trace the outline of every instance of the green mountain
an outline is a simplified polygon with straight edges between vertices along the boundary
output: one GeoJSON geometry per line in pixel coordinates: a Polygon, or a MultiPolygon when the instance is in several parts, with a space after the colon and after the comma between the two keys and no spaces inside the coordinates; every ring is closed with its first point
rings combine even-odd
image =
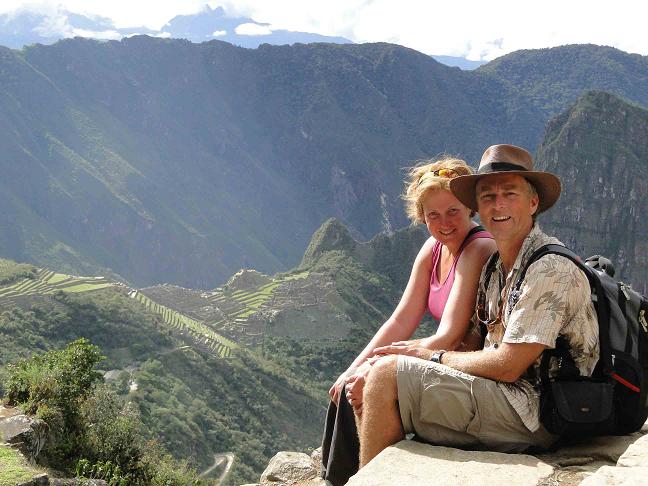
{"type": "Polygon", "coordinates": [[[533,106],[541,110],[544,115],[556,115],[572,103],[586,90],[601,90],[619,94],[632,101],[648,106],[648,57],[635,54],[629,54],[611,47],[588,44],[586,45],[569,45],[547,49],[516,51],[501,57],[479,68],[480,72],[496,77],[520,94],[533,106]]]}
{"type": "Polygon", "coordinates": [[[389,44],[262,46],[251,51],[218,41],[196,44],[178,40],[133,37],[115,43],[76,39],[15,50],[0,48],[0,167],[4,175],[0,183],[0,255],[71,273],[113,275],[139,286],[167,282],[194,288],[214,288],[239,269],[250,266],[269,274],[296,266],[316,227],[333,215],[344,223],[356,239],[366,239],[382,230],[406,225],[399,196],[402,187],[400,168],[424,156],[448,151],[475,161],[485,146],[502,140],[533,148],[540,141],[546,121],[569,105],[585,88],[604,87],[637,102],[645,103],[646,58],[607,48],[576,46],[511,54],[471,72],[448,67],[416,51],[389,44]]]}
{"type": "MultiPolygon", "coordinates": [[[[234,466],[225,484],[239,484],[258,477],[274,452],[287,446],[303,450],[320,441],[322,422],[313,418],[314,409],[324,414],[322,396],[309,384],[304,384],[288,371],[283,370],[257,353],[248,351],[233,343],[225,358],[221,350],[208,345],[215,333],[177,324],[167,308],[139,300],[132,290],[104,279],[74,277],[3,260],[0,264],[0,300],[0,343],[4,350],[0,362],[1,367],[37,352],[63,348],[65,344],[82,336],[99,346],[107,358],[100,365],[108,372],[105,377],[127,400],[136,405],[148,432],[146,439],[156,439],[177,458],[185,459],[201,471],[213,463],[215,454],[234,453],[234,466]]],[[[5,372],[0,367],[0,379],[5,372]]]]}
{"type": "Polygon", "coordinates": [[[617,278],[629,283],[644,294],[648,294],[648,260],[646,256],[646,244],[648,233],[645,217],[648,212],[648,151],[648,110],[606,92],[594,91],[583,94],[571,108],[548,123],[544,140],[538,151],[538,166],[559,175],[563,184],[563,193],[555,208],[539,218],[540,222],[583,257],[601,253],[615,264],[617,278]]]}
{"type": "MultiPolygon", "coordinates": [[[[326,222],[314,236],[300,268],[270,277],[254,271],[240,271],[223,286],[206,292],[165,285],[135,290],[105,278],[77,277],[0,259],[0,343],[6,351],[0,361],[0,367],[33,353],[59,348],[81,336],[99,346],[107,358],[102,364],[106,379],[129,401],[136,404],[151,437],[160,441],[173,455],[202,470],[211,465],[215,454],[234,453],[234,466],[225,484],[235,484],[256,479],[276,450],[308,450],[320,442],[328,387],[396,306],[413,259],[426,236],[418,227],[401,230],[391,236],[381,235],[365,243],[357,243],[342,224],[333,219],[326,222]]],[[[420,332],[433,332],[429,322],[420,332]]]]}

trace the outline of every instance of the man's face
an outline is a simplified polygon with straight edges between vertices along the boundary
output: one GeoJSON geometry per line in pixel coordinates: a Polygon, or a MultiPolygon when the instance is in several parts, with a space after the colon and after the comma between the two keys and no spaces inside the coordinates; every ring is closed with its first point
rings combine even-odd
{"type": "Polygon", "coordinates": [[[478,208],[481,221],[497,242],[511,240],[519,243],[526,237],[533,225],[532,215],[538,210],[539,197],[532,193],[529,183],[521,176],[506,174],[494,174],[480,179],[477,184],[476,189],[478,208]]]}

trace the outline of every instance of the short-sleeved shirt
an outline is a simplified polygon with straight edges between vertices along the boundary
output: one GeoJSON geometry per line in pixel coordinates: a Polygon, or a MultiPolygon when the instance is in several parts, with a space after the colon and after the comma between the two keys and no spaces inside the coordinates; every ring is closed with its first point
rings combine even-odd
{"type": "MultiPolygon", "coordinates": [[[[591,289],[586,276],[575,264],[566,258],[555,254],[546,255],[529,266],[517,296],[510,295],[509,290],[517,281],[521,271],[535,250],[546,244],[561,244],[558,240],[543,233],[537,223],[526,238],[511,271],[506,276],[500,259],[487,285],[484,270],[480,279],[480,292],[485,290],[487,317],[494,321],[500,313],[500,302],[504,305],[501,314],[501,324],[496,323],[489,328],[484,347],[485,350],[497,348],[501,343],[539,343],[553,349],[559,335],[564,336],[570,345],[572,357],[583,376],[590,376],[599,358],[598,322],[591,298],[591,289]]],[[[539,395],[530,381],[524,376],[514,383],[498,383],[503,392],[526,426],[533,432],[539,428],[539,395]]],[[[537,369],[540,363],[539,358],[533,365],[537,369]]]]}

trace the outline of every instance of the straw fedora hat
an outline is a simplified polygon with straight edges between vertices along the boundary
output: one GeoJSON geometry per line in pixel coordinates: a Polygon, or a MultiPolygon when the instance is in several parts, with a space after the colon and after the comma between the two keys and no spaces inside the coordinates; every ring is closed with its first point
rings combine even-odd
{"type": "Polygon", "coordinates": [[[477,211],[476,186],[478,180],[493,174],[503,174],[520,175],[533,184],[539,196],[539,202],[538,213],[545,211],[555,204],[561,194],[561,184],[559,178],[551,173],[533,170],[533,159],[529,152],[517,146],[505,144],[497,144],[489,147],[483,154],[476,174],[460,176],[450,180],[450,188],[452,192],[464,205],[473,210],[477,211]]]}

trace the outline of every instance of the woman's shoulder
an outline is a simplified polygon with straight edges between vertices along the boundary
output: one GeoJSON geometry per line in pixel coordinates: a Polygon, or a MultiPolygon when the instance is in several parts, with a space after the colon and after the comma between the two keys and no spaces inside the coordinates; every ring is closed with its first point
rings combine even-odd
{"type": "Polygon", "coordinates": [[[479,233],[479,237],[476,237],[466,245],[462,253],[460,260],[463,260],[465,264],[473,264],[477,261],[481,266],[487,260],[489,256],[495,252],[497,248],[493,237],[488,232],[484,231],[479,233]]]}
{"type": "Polygon", "coordinates": [[[431,260],[438,242],[434,237],[430,236],[426,240],[421,247],[417,256],[416,260],[419,261],[431,262],[431,260]]]}

